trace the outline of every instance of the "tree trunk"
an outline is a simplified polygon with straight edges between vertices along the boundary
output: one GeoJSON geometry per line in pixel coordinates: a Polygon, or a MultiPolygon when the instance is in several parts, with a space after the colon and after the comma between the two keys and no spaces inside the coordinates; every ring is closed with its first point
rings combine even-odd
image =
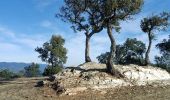
{"type": "Polygon", "coordinates": [[[89,54],[90,45],[89,44],[91,36],[90,38],[90,36],[86,36],[86,40],[85,51],[85,62],[91,62],[90,55],[89,57],[90,52],[89,54]]]}
{"type": "Polygon", "coordinates": [[[152,43],[152,40],[150,32],[148,35],[149,40],[149,44],[145,55],[145,65],[146,65],[150,64],[149,55],[152,43]]]}
{"type": "Polygon", "coordinates": [[[114,64],[113,60],[115,56],[116,48],[116,43],[114,38],[112,34],[112,27],[109,23],[107,26],[107,32],[111,43],[110,52],[108,59],[107,66],[107,72],[113,75],[116,75],[114,76],[121,78],[119,77],[123,77],[123,75],[118,71],[114,68],[113,64],[114,64]]]}

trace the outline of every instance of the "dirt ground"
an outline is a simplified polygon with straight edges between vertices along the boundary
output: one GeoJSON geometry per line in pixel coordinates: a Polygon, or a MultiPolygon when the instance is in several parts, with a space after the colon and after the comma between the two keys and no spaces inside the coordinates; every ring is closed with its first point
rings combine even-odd
{"type": "Polygon", "coordinates": [[[170,100],[170,86],[161,86],[157,87],[151,86],[143,86],[125,87],[113,89],[104,90],[107,92],[89,90],[82,93],[78,93],[77,95],[70,96],[66,95],[64,96],[60,96],[56,95],[54,90],[47,88],[45,88],[35,87],[37,81],[44,79],[45,78],[19,78],[21,79],[17,79],[9,81],[0,81],[0,100],[170,100]]]}

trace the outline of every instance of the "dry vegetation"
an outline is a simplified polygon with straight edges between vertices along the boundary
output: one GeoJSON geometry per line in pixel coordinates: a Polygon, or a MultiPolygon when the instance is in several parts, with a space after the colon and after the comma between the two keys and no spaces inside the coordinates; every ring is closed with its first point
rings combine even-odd
{"type": "Polygon", "coordinates": [[[45,79],[43,78],[22,78],[18,79],[10,81],[0,81],[0,100],[114,100],[112,99],[117,100],[170,100],[170,86],[157,86],[159,87],[151,86],[144,86],[124,87],[113,89],[109,89],[105,92],[99,91],[88,90],[82,93],[78,93],[77,95],[71,96],[66,95],[62,96],[59,96],[55,94],[55,91],[46,87],[43,88],[35,87],[36,83],[40,80],[45,79]]]}

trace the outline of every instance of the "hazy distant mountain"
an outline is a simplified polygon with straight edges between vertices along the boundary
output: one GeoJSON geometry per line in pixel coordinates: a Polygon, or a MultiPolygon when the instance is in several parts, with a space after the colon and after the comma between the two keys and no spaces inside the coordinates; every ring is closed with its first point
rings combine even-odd
{"type": "MultiPolygon", "coordinates": [[[[17,72],[23,70],[24,68],[25,67],[31,64],[32,63],[24,63],[10,62],[0,62],[0,69],[9,69],[10,71],[17,72]]],[[[43,71],[46,66],[46,64],[40,64],[40,69],[42,73],[43,71]]]]}

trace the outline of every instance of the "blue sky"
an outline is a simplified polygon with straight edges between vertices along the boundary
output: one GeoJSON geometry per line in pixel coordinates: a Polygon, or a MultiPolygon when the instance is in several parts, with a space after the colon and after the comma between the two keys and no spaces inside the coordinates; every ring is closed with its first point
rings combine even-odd
{"type": "MultiPolygon", "coordinates": [[[[37,46],[41,46],[42,44],[50,39],[52,34],[61,35],[66,39],[66,46],[68,50],[68,60],[66,65],[70,66],[73,65],[77,65],[84,62],[84,44],[85,38],[84,34],[80,33],[74,33],[70,27],[70,24],[60,21],[60,19],[55,18],[55,14],[56,14],[63,3],[63,0],[1,0],[0,7],[0,62],[33,62],[42,63],[40,59],[37,56],[39,55],[34,50],[37,46]]],[[[146,45],[148,40],[146,34],[141,31],[140,26],[140,20],[144,17],[150,15],[159,13],[163,11],[170,11],[170,0],[145,0],[144,6],[140,14],[134,16],[134,20],[127,21],[121,23],[122,29],[119,34],[113,33],[116,38],[117,43],[120,44],[124,42],[128,38],[136,38],[146,43],[146,45]]],[[[107,35],[105,30],[100,33],[94,35],[91,40],[91,57],[93,61],[97,61],[96,56],[109,50],[110,43],[107,35]]],[[[170,33],[170,28],[167,32],[156,32],[158,40],[154,41],[150,56],[153,62],[154,55],[159,55],[159,51],[154,48],[154,45],[161,41],[165,38],[167,38],[170,33]]]]}

